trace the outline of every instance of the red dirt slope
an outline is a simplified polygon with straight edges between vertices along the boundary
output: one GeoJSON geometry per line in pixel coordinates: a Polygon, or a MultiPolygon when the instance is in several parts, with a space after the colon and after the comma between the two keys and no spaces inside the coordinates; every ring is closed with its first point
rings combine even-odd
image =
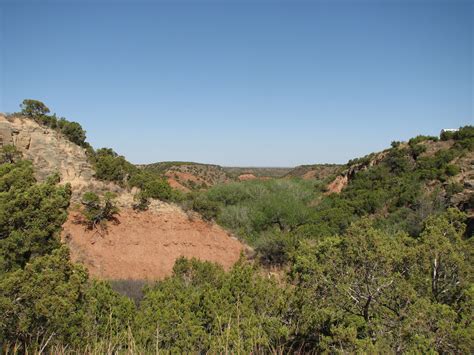
{"type": "Polygon", "coordinates": [[[171,274],[175,260],[180,256],[191,257],[219,263],[226,269],[230,268],[239,258],[241,253],[246,247],[219,226],[210,224],[198,219],[190,220],[186,214],[179,210],[136,212],[132,210],[122,210],[118,218],[121,223],[117,224],[110,222],[106,231],[101,234],[97,231],[86,230],[84,226],[74,222],[76,216],[73,212],[63,227],[63,239],[70,247],[72,260],[84,264],[93,276],[106,279],[161,279],[171,274]]]}

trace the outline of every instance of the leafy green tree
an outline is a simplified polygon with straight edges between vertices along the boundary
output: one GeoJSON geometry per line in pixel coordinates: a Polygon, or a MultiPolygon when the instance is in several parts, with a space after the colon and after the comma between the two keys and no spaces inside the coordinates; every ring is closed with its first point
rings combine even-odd
{"type": "Polygon", "coordinates": [[[104,343],[107,347],[111,344],[115,344],[126,349],[129,343],[129,331],[133,323],[136,310],[133,302],[128,298],[120,295],[114,291],[108,282],[96,280],[90,280],[84,285],[83,292],[83,299],[81,309],[83,315],[82,332],[85,342],[89,343],[93,342],[104,343]]]}
{"type": "Polygon", "coordinates": [[[50,111],[48,107],[42,102],[37,100],[29,99],[25,99],[20,106],[21,110],[22,109],[21,113],[26,116],[33,119],[39,118],[49,113],[50,111]]]}
{"type": "Polygon", "coordinates": [[[130,300],[115,293],[106,282],[88,281],[87,273],[83,267],[71,263],[69,259],[69,251],[63,246],[49,254],[35,259],[24,268],[4,275],[0,280],[0,311],[4,316],[0,321],[0,343],[6,342],[36,346],[43,345],[66,344],[70,346],[84,346],[91,343],[109,342],[125,348],[128,343],[127,334],[129,327],[133,321],[134,304],[130,300]]]}
{"type": "Polygon", "coordinates": [[[13,164],[6,164],[0,165],[0,270],[11,270],[22,267],[34,257],[48,254],[59,245],[58,230],[65,221],[67,216],[66,210],[69,205],[71,190],[69,185],[57,186],[57,181],[52,179],[40,184],[35,184],[31,163],[23,161],[13,164]]]}
{"type": "Polygon", "coordinates": [[[463,239],[463,234],[466,227],[464,223],[466,216],[457,209],[448,209],[443,215],[429,217],[425,222],[425,227],[420,236],[421,243],[419,247],[418,262],[418,278],[415,283],[420,286],[419,292],[439,303],[444,303],[450,305],[455,305],[461,298],[466,287],[474,281],[472,276],[473,272],[472,264],[469,259],[472,248],[469,242],[463,239]]]}
{"type": "Polygon", "coordinates": [[[72,142],[80,146],[84,146],[86,138],[86,132],[79,123],[75,122],[71,122],[64,119],[58,121],[57,125],[60,127],[60,131],[72,142]]]}
{"type": "Polygon", "coordinates": [[[140,343],[149,349],[157,348],[173,352],[194,351],[217,353],[224,352],[237,352],[267,351],[284,342],[291,329],[285,322],[287,301],[289,292],[279,289],[272,280],[264,279],[251,267],[239,262],[229,273],[225,273],[221,268],[211,263],[180,259],[175,264],[173,277],[158,283],[146,291],[145,298],[140,307],[136,320],[137,333],[140,343]]]}
{"type": "Polygon", "coordinates": [[[69,258],[66,247],[62,247],[45,256],[35,259],[23,269],[4,275],[0,282],[0,311],[4,316],[0,321],[0,339],[7,341],[25,343],[37,341],[46,342],[50,337],[57,341],[73,344],[81,341],[80,336],[82,319],[80,309],[81,290],[87,278],[87,274],[83,268],[75,266],[68,262],[69,258]]]}
{"type": "Polygon", "coordinates": [[[104,155],[96,157],[95,170],[95,177],[101,180],[113,181],[119,183],[123,183],[126,173],[123,166],[123,158],[118,157],[114,157],[110,155],[104,155]]]}
{"type": "Polygon", "coordinates": [[[446,214],[428,218],[425,223],[425,229],[418,240],[399,233],[391,234],[375,229],[367,219],[351,225],[344,237],[329,237],[314,241],[305,241],[294,254],[290,276],[297,286],[300,325],[296,340],[319,351],[415,352],[457,352],[474,346],[472,339],[464,329],[473,327],[466,313],[465,302],[471,302],[468,290],[473,281],[468,276],[472,274],[466,254],[468,247],[460,238],[464,229],[463,216],[455,210],[449,210],[446,214]]]}

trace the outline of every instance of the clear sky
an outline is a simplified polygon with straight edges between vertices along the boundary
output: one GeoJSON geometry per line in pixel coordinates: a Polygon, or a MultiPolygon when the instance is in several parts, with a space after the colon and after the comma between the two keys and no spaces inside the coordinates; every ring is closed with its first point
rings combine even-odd
{"type": "Polygon", "coordinates": [[[95,147],[111,147],[134,163],[176,160],[206,162],[232,166],[291,166],[310,163],[342,162],[388,147],[392,140],[403,140],[419,134],[438,134],[441,129],[473,124],[473,41],[474,1],[467,0],[293,1],[256,0],[252,1],[96,1],[0,0],[0,112],[14,112],[25,97],[42,100],[58,115],[80,122],[87,131],[89,142],[95,147]]]}

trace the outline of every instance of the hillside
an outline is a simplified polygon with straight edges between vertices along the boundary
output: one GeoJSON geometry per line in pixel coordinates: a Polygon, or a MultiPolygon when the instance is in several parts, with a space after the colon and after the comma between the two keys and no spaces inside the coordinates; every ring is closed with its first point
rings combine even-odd
{"type": "Polygon", "coordinates": [[[374,213],[383,205],[385,209],[382,214],[387,217],[391,209],[396,213],[401,213],[402,207],[406,207],[405,212],[425,208],[424,214],[434,213],[434,201],[429,202],[425,199],[438,199],[438,203],[448,207],[455,207],[467,213],[469,220],[467,234],[472,234],[474,219],[474,153],[471,128],[466,128],[457,135],[440,139],[436,137],[419,136],[412,139],[408,142],[393,142],[390,149],[350,161],[344,170],[327,185],[327,193],[341,194],[343,199],[349,199],[354,200],[358,194],[365,196],[364,205],[371,206],[367,210],[374,213]]]}
{"type": "Polygon", "coordinates": [[[242,181],[256,179],[262,179],[279,178],[285,176],[292,168],[268,167],[224,167],[219,165],[190,162],[161,162],[137,166],[146,171],[165,176],[170,186],[183,192],[188,192],[210,187],[222,183],[228,183],[234,181],[242,181]]]}
{"type": "Polygon", "coordinates": [[[224,183],[230,181],[230,177],[228,176],[223,168],[217,165],[188,162],[161,162],[145,165],[141,165],[138,167],[150,172],[165,176],[170,186],[184,192],[188,192],[194,189],[206,188],[220,183],[224,183]]]}
{"type": "Polygon", "coordinates": [[[262,179],[271,178],[279,178],[284,176],[293,168],[281,167],[222,167],[229,175],[235,179],[242,180],[256,178],[264,178],[262,179]]]}
{"type": "Polygon", "coordinates": [[[7,117],[0,113],[0,146],[12,145],[16,147],[25,159],[32,161],[34,165],[36,178],[40,181],[45,181],[47,177],[55,173],[59,173],[61,182],[71,184],[73,193],[73,200],[77,202],[85,191],[93,191],[100,193],[107,191],[115,192],[120,195],[120,204],[130,207],[134,197],[127,191],[118,185],[111,182],[100,181],[94,177],[95,171],[88,157],[84,148],[72,142],[66,137],[55,130],[40,124],[29,118],[19,115],[7,117]]]}
{"type": "Polygon", "coordinates": [[[324,180],[338,174],[344,167],[343,165],[335,164],[314,164],[312,165],[304,165],[298,166],[293,169],[285,174],[284,177],[289,178],[295,177],[300,178],[307,180],[315,179],[318,180],[324,180]]]}
{"type": "MultiPolygon", "coordinates": [[[[418,136],[406,142],[392,142],[391,148],[349,161],[332,181],[314,172],[329,173],[319,166],[301,167],[299,177],[226,180],[188,193],[173,191],[161,172],[135,166],[109,148],[93,149],[85,140],[85,133],[79,124],[47,115],[42,103],[27,100],[22,115],[34,106],[43,109],[32,117],[8,116],[0,120],[0,314],[0,345],[5,353],[13,352],[90,353],[126,352],[131,353],[189,352],[216,353],[295,353],[357,353],[473,353],[473,285],[474,127],[466,126],[438,137],[418,136]]],[[[207,176],[211,167],[172,163],[163,170],[207,176]]]]}
{"type": "MultiPolygon", "coordinates": [[[[36,179],[43,183],[50,176],[58,172],[61,184],[70,184],[72,193],[69,217],[63,228],[62,239],[69,245],[73,260],[84,264],[94,277],[105,278],[146,279],[162,278],[171,274],[175,260],[181,256],[216,262],[228,268],[239,258],[240,252],[246,248],[221,228],[210,222],[203,222],[197,214],[192,219],[177,205],[169,202],[152,199],[148,202],[147,211],[140,214],[133,210],[137,202],[138,188],[125,185],[120,180],[114,181],[100,180],[93,161],[101,162],[100,157],[92,159],[88,156],[86,149],[71,141],[57,130],[20,115],[6,117],[0,114],[0,148],[11,144],[19,151],[23,158],[33,163],[36,179]],[[76,223],[77,208],[84,193],[91,191],[101,196],[108,192],[115,193],[114,203],[121,209],[116,223],[110,223],[106,230],[89,230],[82,224],[76,223]],[[142,263],[148,263],[146,268],[142,263]]],[[[204,174],[211,182],[215,178],[214,173],[221,170],[208,168],[204,174]]],[[[186,177],[186,169],[194,171],[191,166],[183,166],[183,171],[173,170],[173,174],[182,174],[186,177]]],[[[115,157],[111,162],[120,161],[119,157],[115,157]]],[[[107,166],[107,172],[114,171],[107,166]]],[[[222,173],[216,179],[226,176],[222,173]]]]}

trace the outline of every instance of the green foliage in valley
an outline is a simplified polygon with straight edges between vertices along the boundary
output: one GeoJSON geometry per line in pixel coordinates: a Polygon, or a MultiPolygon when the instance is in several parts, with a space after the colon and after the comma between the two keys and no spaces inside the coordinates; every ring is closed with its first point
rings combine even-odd
{"type": "Polygon", "coordinates": [[[247,265],[243,261],[235,265],[229,273],[225,273],[222,268],[211,263],[180,259],[175,264],[173,276],[147,289],[135,320],[137,331],[136,335],[144,349],[150,349],[154,347],[173,352],[249,353],[253,351],[269,350],[288,336],[292,327],[286,322],[291,314],[287,303],[290,292],[282,289],[273,281],[260,276],[255,268],[247,265]]]}
{"type": "MultiPolygon", "coordinates": [[[[84,268],[71,262],[68,249],[58,241],[61,226],[66,219],[71,193],[69,185],[60,185],[56,174],[41,184],[35,180],[32,164],[17,157],[3,159],[0,167],[0,352],[42,353],[151,353],[155,352],[246,353],[472,353],[474,349],[474,240],[466,231],[467,215],[455,208],[449,208],[449,197],[463,190],[456,178],[462,169],[460,162],[472,153],[473,127],[464,127],[453,135],[452,140],[436,142],[432,137],[416,138],[408,143],[395,144],[385,152],[355,161],[358,169],[340,194],[326,194],[323,183],[293,179],[242,182],[215,186],[206,191],[193,192],[181,202],[226,227],[256,248],[258,260],[241,260],[227,272],[213,263],[182,259],[177,260],[172,276],[145,287],[135,302],[115,292],[109,283],[90,279],[84,268]],[[443,149],[429,150],[434,143],[443,145],[443,149]],[[269,274],[267,265],[274,266],[269,274]]],[[[144,199],[166,196],[169,187],[155,174],[132,168],[112,150],[99,150],[93,158],[103,176],[127,186],[140,187],[144,199]]],[[[92,222],[112,218],[115,210],[112,200],[87,193],[83,202],[92,222]]],[[[32,112],[46,112],[40,106],[32,112]]]]}
{"type": "Polygon", "coordinates": [[[440,215],[427,219],[419,238],[414,238],[402,232],[391,234],[373,227],[373,223],[365,218],[351,225],[344,236],[327,237],[301,243],[293,256],[290,277],[298,290],[296,294],[300,305],[300,344],[309,350],[336,352],[340,350],[355,352],[362,348],[369,352],[382,353],[407,352],[424,353],[432,351],[443,353],[472,351],[474,345],[472,336],[473,324],[471,320],[473,309],[468,309],[472,301],[472,264],[469,258],[472,251],[472,240],[462,239],[465,217],[454,208],[440,215]]]}

